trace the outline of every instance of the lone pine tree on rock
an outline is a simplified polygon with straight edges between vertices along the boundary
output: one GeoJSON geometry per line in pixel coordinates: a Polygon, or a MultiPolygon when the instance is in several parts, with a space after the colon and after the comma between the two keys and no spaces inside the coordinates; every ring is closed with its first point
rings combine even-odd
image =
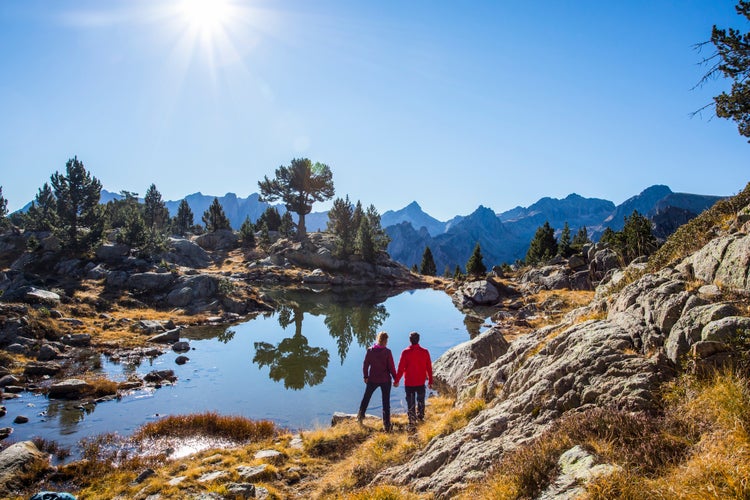
{"type": "Polygon", "coordinates": [[[305,216],[311,212],[314,202],[324,201],[333,197],[335,193],[331,170],[327,165],[319,163],[312,164],[311,160],[307,158],[292,159],[290,166],[281,166],[275,170],[275,179],[270,179],[265,175],[263,181],[258,182],[262,201],[273,201],[281,199],[285,204],[287,210],[298,214],[297,232],[299,239],[305,239],[306,233],[305,216]]]}
{"type": "Polygon", "coordinates": [[[474,249],[472,254],[469,259],[466,266],[466,271],[468,275],[475,276],[480,276],[485,274],[487,270],[483,262],[483,258],[479,242],[477,242],[474,249]]]}
{"type": "Polygon", "coordinates": [[[428,245],[423,254],[420,269],[420,273],[424,275],[431,276],[436,276],[436,265],[431,251],[428,245]]]}

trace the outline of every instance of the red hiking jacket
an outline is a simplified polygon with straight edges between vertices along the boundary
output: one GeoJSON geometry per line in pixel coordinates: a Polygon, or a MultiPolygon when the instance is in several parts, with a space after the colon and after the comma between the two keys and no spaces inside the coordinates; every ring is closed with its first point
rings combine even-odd
{"type": "Polygon", "coordinates": [[[368,379],[368,383],[390,383],[395,374],[395,367],[392,354],[388,348],[376,344],[368,349],[363,364],[363,376],[368,379]]]}
{"type": "Polygon", "coordinates": [[[431,386],[433,383],[432,366],[429,351],[417,344],[413,344],[402,351],[395,380],[397,384],[405,373],[405,386],[424,386],[426,378],[431,386]]]}

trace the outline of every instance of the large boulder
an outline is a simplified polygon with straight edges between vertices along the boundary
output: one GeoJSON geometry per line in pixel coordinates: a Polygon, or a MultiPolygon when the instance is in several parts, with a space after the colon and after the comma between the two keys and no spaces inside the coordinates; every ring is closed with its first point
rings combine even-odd
{"type": "Polygon", "coordinates": [[[129,254],[130,250],[129,246],[122,244],[105,244],[96,249],[96,254],[97,260],[107,263],[110,263],[114,264],[122,262],[129,254]]]}
{"type": "Polygon", "coordinates": [[[36,362],[30,362],[25,365],[24,370],[24,374],[28,376],[45,376],[47,375],[52,376],[58,373],[62,370],[62,366],[54,361],[50,361],[44,362],[38,361],[36,362]]]}
{"type": "Polygon", "coordinates": [[[166,343],[171,344],[179,341],[181,328],[179,327],[167,331],[153,336],[148,339],[149,342],[160,343],[166,343]]]}
{"type": "Polygon", "coordinates": [[[148,272],[144,273],[131,274],[127,280],[127,288],[141,292],[152,293],[163,291],[170,287],[175,280],[174,274],[168,273],[161,273],[148,272]]]}
{"type": "Polygon", "coordinates": [[[214,251],[231,250],[237,247],[238,241],[238,236],[232,231],[227,229],[223,229],[199,235],[195,240],[195,243],[205,250],[214,251]]]}
{"type": "Polygon", "coordinates": [[[20,319],[14,318],[10,318],[0,324],[0,346],[8,345],[16,342],[20,334],[24,332],[24,326],[20,319]]]}
{"type": "Polygon", "coordinates": [[[591,257],[589,267],[591,277],[595,281],[600,281],[604,278],[608,271],[621,267],[622,263],[620,257],[614,250],[606,247],[595,251],[591,257]]]}
{"type": "Polygon", "coordinates": [[[8,491],[20,477],[24,473],[33,469],[42,472],[49,464],[49,456],[45,453],[41,452],[32,441],[24,441],[11,445],[0,453],[0,489],[8,491]],[[37,466],[42,464],[42,468],[37,466]]]}
{"type": "Polygon", "coordinates": [[[748,274],[750,267],[750,235],[736,234],[713,239],[700,250],[684,260],[677,268],[688,274],[707,283],[720,283],[722,287],[739,289],[750,290],[750,280],[748,274]]]}
{"type": "Polygon", "coordinates": [[[196,301],[204,300],[216,297],[218,291],[220,278],[214,275],[202,274],[188,276],[180,276],[170,291],[167,296],[167,302],[171,305],[177,307],[185,307],[196,301]]]}
{"type": "Polygon", "coordinates": [[[93,387],[87,382],[83,380],[72,378],[50,385],[48,396],[51,398],[62,399],[77,399],[88,393],[93,387]]]}
{"type": "Polygon", "coordinates": [[[34,287],[30,287],[23,293],[23,301],[32,304],[42,304],[48,306],[57,306],[60,302],[61,298],[59,294],[47,290],[39,289],[34,287]]]}
{"type": "Polygon", "coordinates": [[[210,255],[199,245],[195,242],[182,238],[170,238],[169,243],[169,251],[162,254],[162,258],[166,261],[182,266],[194,268],[204,268],[209,266],[212,261],[210,255]]]}
{"type": "Polygon", "coordinates": [[[453,294],[452,299],[455,304],[460,308],[471,307],[478,305],[495,305],[500,298],[500,294],[496,286],[488,280],[479,280],[467,283],[462,286],[453,294]]]}
{"type": "Polygon", "coordinates": [[[27,246],[25,236],[15,231],[7,231],[0,235],[0,259],[7,262],[13,261],[26,251],[27,246]]]}
{"type": "Polygon", "coordinates": [[[732,304],[726,303],[715,303],[696,307],[688,311],[679,318],[671,330],[665,344],[665,349],[667,357],[674,363],[678,363],[681,357],[685,355],[690,349],[691,345],[702,340],[702,334],[705,327],[712,322],[735,315],[738,311],[732,304]]]}
{"type": "Polygon", "coordinates": [[[435,388],[441,393],[455,395],[466,381],[470,373],[479,368],[485,367],[493,362],[507,351],[509,345],[500,328],[494,327],[482,333],[473,339],[451,348],[436,360],[433,367],[433,375],[435,388]]]}

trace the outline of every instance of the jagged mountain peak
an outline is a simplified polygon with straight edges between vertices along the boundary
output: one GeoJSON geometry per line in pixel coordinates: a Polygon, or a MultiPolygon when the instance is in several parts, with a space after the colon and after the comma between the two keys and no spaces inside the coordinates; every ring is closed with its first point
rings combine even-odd
{"type": "Polygon", "coordinates": [[[394,211],[390,210],[385,212],[381,215],[381,224],[386,227],[404,222],[409,222],[417,229],[425,227],[431,236],[443,233],[446,228],[446,223],[440,221],[431,216],[423,211],[420,205],[415,200],[405,207],[399,210],[394,211]]]}

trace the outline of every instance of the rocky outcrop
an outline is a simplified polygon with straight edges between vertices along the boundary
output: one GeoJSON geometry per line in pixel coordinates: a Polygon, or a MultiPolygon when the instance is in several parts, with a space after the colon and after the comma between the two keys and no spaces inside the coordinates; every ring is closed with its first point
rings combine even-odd
{"type": "Polygon", "coordinates": [[[226,251],[236,248],[238,243],[238,236],[230,230],[223,229],[199,235],[195,240],[195,243],[205,250],[214,251],[226,251]]]}
{"type": "Polygon", "coordinates": [[[195,242],[181,238],[169,238],[169,250],[160,256],[166,261],[182,266],[200,269],[207,267],[212,263],[211,257],[205,249],[195,242]]]}
{"type": "Polygon", "coordinates": [[[472,307],[478,305],[495,305],[501,297],[497,286],[487,280],[470,281],[462,286],[452,295],[452,301],[460,308],[472,307]]]}
{"type": "Polygon", "coordinates": [[[441,393],[455,396],[465,385],[471,385],[467,381],[469,374],[478,369],[487,366],[507,351],[509,344],[504,337],[502,328],[493,327],[473,339],[452,348],[443,354],[433,365],[434,387],[441,393]]]}
{"type": "Polygon", "coordinates": [[[609,248],[604,244],[598,243],[585,245],[580,254],[575,254],[567,259],[556,257],[548,262],[548,265],[528,270],[520,279],[521,284],[524,290],[533,293],[543,290],[558,290],[562,289],[579,290],[592,290],[601,283],[611,279],[613,273],[621,267],[622,261],[615,251],[609,248]]]}
{"type": "Polygon", "coordinates": [[[750,291],[750,238],[750,234],[740,234],[722,236],[714,239],[701,249],[683,262],[678,268],[687,275],[708,283],[720,284],[724,287],[750,291]]]}
{"type": "MultiPolygon", "coordinates": [[[[645,275],[610,297],[599,295],[597,307],[608,309],[606,319],[578,321],[583,314],[570,313],[562,323],[537,330],[512,342],[505,351],[483,367],[469,368],[474,352],[468,343],[453,349],[435,362],[436,372],[442,381],[456,367],[454,381],[446,387],[456,391],[460,402],[472,396],[492,402],[465,427],[447,435],[434,438],[425,449],[405,464],[385,469],[374,479],[373,484],[388,483],[407,486],[420,492],[431,492],[438,498],[451,498],[470,482],[480,480],[489,468],[508,452],[541,435],[555,421],[568,412],[600,407],[639,412],[655,409],[655,393],[661,384],[675,376],[680,366],[698,370],[716,367],[732,359],[732,343],[750,329],[750,318],[741,315],[735,306],[728,302],[711,302],[721,297],[721,290],[711,293],[695,285],[695,279],[740,293],[747,290],[750,267],[750,238],[741,232],[715,240],[676,267],[645,275]]],[[[598,259],[591,252],[599,276],[608,267],[606,253],[598,259]]],[[[548,490],[550,497],[565,496],[565,479],[548,490]]]]}
{"type": "MultiPolygon", "coordinates": [[[[24,441],[11,445],[0,453],[0,489],[7,491],[13,486],[14,481],[18,480],[22,473],[28,471],[37,464],[48,465],[48,455],[40,451],[32,441],[24,441]]],[[[43,471],[44,467],[39,467],[38,470],[43,471]]]]}
{"type": "Polygon", "coordinates": [[[390,259],[386,253],[379,253],[373,263],[360,260],[355,256],[345,259],[336,257],[334,253],[335,244],[334,237],[327,233],[310,233],[307,240],[301,242],[284,239],[279,240],[271,247],[270,251],[274,256],[272,264],[279,266],[295,266],[313,270],[321,270],[305,274],[305,278],[310,283],[330,285],[356,285],[373,284],[387,286],[418,285],[421,281],[416,277],[404,266],[390,259]]]}

